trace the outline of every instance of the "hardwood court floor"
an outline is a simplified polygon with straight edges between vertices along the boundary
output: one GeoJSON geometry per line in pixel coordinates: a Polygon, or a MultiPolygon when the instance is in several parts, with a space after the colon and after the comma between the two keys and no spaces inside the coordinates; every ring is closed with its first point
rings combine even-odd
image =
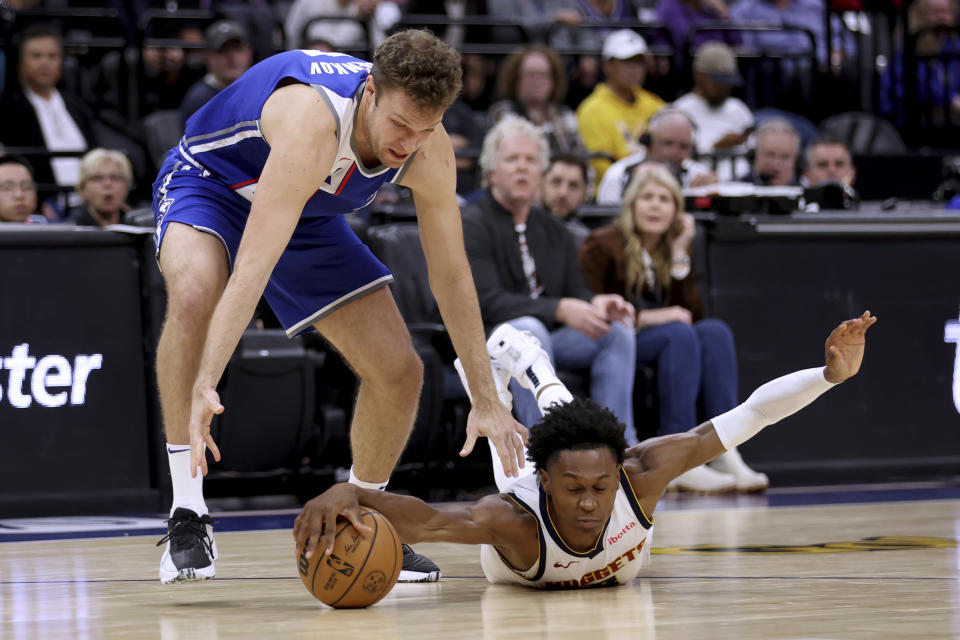
{"type": "Polygon", "coordinates": [[[544,593],[516,587],[490,586],[482,577],[476,548],[445,544],[421,544],[416,548],[439,562],[446,576],[441,583],[398,585],[382,602],[367,610],[334,611],[314,601],[296,577],[291,534],[286,530],[217,534],[221,554],[216,581],[162,587],[155,578],[159,555],[152,536],[0,543],[0,638],[11,640],[42,638],[158,638],[163,640],[249,638],[426,638],[588,638],[592,640],[638,638],[654,640],[725,638],[801,639],[960,638],[960,560],[956,546],[960,533],[960,500],[805,507],[668,511],[656,514],[653,564],[629,586],[595,590],[544,593]]]}

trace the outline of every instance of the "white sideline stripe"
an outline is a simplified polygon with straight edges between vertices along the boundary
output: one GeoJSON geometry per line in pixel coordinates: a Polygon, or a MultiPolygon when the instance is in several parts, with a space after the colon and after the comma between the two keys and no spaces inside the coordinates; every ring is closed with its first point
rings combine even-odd
{"type": "Polygon", "coordinates": [[[157,529],[165,529],[166,525],[163,519],[153,518],[98,517],[64,517],[60,518],[32,518],[0,520],[0,536],[31,534],[108,531],[122,529],[138,530],[157,529]]]}

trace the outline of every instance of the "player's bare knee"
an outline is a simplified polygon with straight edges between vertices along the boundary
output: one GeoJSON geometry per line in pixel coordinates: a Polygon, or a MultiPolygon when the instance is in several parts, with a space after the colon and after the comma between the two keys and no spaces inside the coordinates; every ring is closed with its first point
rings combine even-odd
{"type": "Polygon", "coordinates": [[[406,397],[418,397],[423,384],[424,366],[422,361],[411,345],[409,349],[401,349],[376,369],[376,371],[366,378],[371,383],[383,388],[384,392],[406,397]]]}
{"type": "Polygon", "coordinates": [[[199,282],[192,282],[183,280],[175,287],[168,288],[167,316],[169,321],[174,321],[186,331],[192,332],[200,332],[199,335],[204,335],[211,316],[216,305],[218,295],[214,288],[199,282]]]}

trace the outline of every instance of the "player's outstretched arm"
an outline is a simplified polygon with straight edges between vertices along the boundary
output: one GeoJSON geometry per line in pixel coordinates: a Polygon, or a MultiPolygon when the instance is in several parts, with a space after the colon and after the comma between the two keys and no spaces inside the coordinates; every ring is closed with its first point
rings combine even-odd
{"type": "MultiPolygon", "coordinates": [[[[332,487],[307,503],[296,519],[293,532],[298,555],[305,546],[309,557],[316,548],[330,554],[333,549],[337,514],[345,515],[364,536],[369,535],[369,528],[361,523],[361,506],[370,507],[380,512],[395,526],[402,540],[407,543],[426,542],[450,542],[464,544],[489,544],[502,545],[523,532],[525,525],[522,519],[500,495],[492,495],[475,502],[450,505],[434,506],[414,497],[360,488],[348,483],[342,483],[332,487]]],[[[532,539],[536,540],[536,533],[532,531],[532,539]]]]}
{"type": "Polygon", "coordinates": [[[500,403],[493,381],[475,285],[464,247],[462,225],[455,191],[456,177],[453,151],[446,132],[440,127],[431,136],[415,158],[403,182],[413,193],[418,219],[421,241],[428,266],[430,285],[455,349],[463,365],[473,397],[473,406],[468,417],[466,441],[460,455],[468,456],[479,436],[486,436],[494,444],[507,476],[517,477],[519,468],[525,465],[523,446],[527,439],[527,430],[512,418],[509,411],[500,403]]]}
{"type": "Polygon", "coordinates": [[[203,445],[210,446],[216,460],[220,459],[219,452],[210,434],[210,424],[213,414],[223,412],[215,389],[225,367],[253,313],[272,271],[289,241],[307,201],[329,171],[336,154],[336,124],[318,92],[308,86],[297,84],[278,89],[265,103],[261,116],[261,129],[271,149],[260,178],[230,277],[211,319],[193,392],[189,429],[191,442],[191,469],[195,471],[199,464],[206,475],[207,470],[203,445]]]}
{"type": "Polygon", "coordinates": [[[825,366],[791,373],[762,385],[743,404],[685,433],[650,439],[631,449],[627,455],[637,461],[636,471],[655,484],[665,487],[668,482],[685,471],[710,461],[728,449],[748,440],[764,428],[798,411],[812,402],[827,390],[857,374],[862,362],[865,346],[865,333],[878,320],[866,310],[860,317],[845,321],[831,332],[825,343],[825,366]]]}

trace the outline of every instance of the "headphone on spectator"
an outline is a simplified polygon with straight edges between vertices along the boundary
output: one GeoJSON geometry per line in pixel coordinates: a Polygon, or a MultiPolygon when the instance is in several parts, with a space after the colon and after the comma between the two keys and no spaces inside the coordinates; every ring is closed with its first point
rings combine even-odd
{"type": "Polygon", "coordinates": [[[681,109],[667,106],[663,108],[654,114],[650,119],[647,124],[646,130],[638,137],[638,142],[645,147],[649,148],[652,142],[652,136],[651,131],[660,120],[673,114],[681,114],[689,123],[692,129],[692,147],[691,156],[695,156],[697,149],[697,134],[698,128],[696,123],[691,116],[681,109]]]}
{"type": "MultiPolygon", "coordinates": [[[[803,139],[799,132],[795,129],[793,129],[798,141],[798,148],[793,178],[798,183],[803,176],[806,166],[806,152],[807,148],[803,143],[803,139]]],[[[748,148],[743,156],[747,161],[752,169],[756,160],[757,150],[757,144],[760,138],[759,131],[763,123],[759,122],[755,124],[752,135],[753,143],[748,148]]]]}

